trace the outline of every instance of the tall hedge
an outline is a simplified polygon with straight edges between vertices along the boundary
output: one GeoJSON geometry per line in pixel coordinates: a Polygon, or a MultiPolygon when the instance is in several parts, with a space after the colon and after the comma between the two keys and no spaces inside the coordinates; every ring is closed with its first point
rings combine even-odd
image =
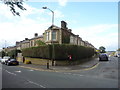
{"type": "Polygon", "coordinates": [[[32,57],[35,58],[33,57],[37,58],[41,58],[50,59],[52,55],[51,54],[51,45],[43,45],[41,46],[28,48],[22,50],[22,53],[24,57],[32,57]]]}
{"type": "Polygon", "coordinates": [[[59,59],[60,60],[64,59],[68,59],[68,55],[71,55],[73,60],[81,59],[86,58],[88,58],[94,55],[94,49],[89,47],[80,46],[76,45],[68,45],[64,44],[66,45],[54,45],[55,49],[54,47],[55,53],[55,59],[59,59]]]}
{"type": "Polygon", "coordinates": [[[68,55],[71,55],[72,56],[72,60],[76,60],[86,58],[88,58],[94,55],[94,49],[89,47],[80,46],[76,45],[72,45],[62,44],[63,45],[57,44],[53,44],[55,45],[46,45],[35,47],[23,49],[22,52],[23,56],[27,57],[31,57],[35,58],[33,57],[37,58],[36,57],[38,58],[51,59],[53,58],[57,60],[64,60],[68,59],[68,55]]]}

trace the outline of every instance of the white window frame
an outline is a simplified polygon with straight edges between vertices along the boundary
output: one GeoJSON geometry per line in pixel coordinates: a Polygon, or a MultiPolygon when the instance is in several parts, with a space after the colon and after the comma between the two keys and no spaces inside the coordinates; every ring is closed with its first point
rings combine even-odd
{"type": "Polygon", "coordinates": [[[55,41],[57,40],[57,32],[56,31],[52,31],[52,40],[55,41]]]}
{"type": "Polygon", "coordinates": [[[46,41],[49,41],[50,39],[49,33],[51,32],[46,32],[46,41]]]}

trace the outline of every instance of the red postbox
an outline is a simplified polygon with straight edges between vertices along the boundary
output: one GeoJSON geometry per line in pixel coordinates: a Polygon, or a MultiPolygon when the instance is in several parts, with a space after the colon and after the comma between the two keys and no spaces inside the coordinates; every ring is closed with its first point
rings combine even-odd
{"type": "Polygon", "coordinates": [[[72,60],[72,56],[70,55],[68,55],[69,60],[72,60]]]}

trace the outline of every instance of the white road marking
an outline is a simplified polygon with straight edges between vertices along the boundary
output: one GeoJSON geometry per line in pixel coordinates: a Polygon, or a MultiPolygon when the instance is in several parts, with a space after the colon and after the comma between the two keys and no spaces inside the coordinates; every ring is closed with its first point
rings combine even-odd
{"type": "Polygon", "coordinates": [[[83,76],[85,75],[78,74],[66,73],[63,74],[69,74],[74,75],[83,76]]]}
{"type": "Polygon", "coordinates": [[[33,70],[27,70],[30,71],[35,71],[33,70]]]}
{"type": "Polygon", "coordinates": [[[78,75],[81,76],[85,76],[83,75],[78,75]]]}
{"type": "Polygon", "coordinates": [[[72,74],[70,73],[65,73],[68,74],[72,74]]]}
{"type": "Polygon", "coordinates": [[[66,74],[73,74],[71,73],[63,73],[66,74]]]}
{"type": "Polygon", "coordinates": [[[33,82],[29,80],[28,81],[28,82],[34,84],[43,88],[47,88],[37,83],[33,82]]]}
{"type": "Polygon", "coordinates": [[[84,76],[84,75],[77,74],[73,74],[73,75],[84,76]]]}
{"type": "Polygon", "coordinates": [[[20,73],[21,73],[20,69],[19,71],[14,71],[20,73]]]}
{"type": "Polygon", "coordinates": [[[6,70],[4,70],[8,73],[16,76],[16,74],[8,71],[6,70]]]}
{"type": "Polygon", "coordinates": [[[0,71],[2,71],[2,68],[0,68],[0,71]]]}

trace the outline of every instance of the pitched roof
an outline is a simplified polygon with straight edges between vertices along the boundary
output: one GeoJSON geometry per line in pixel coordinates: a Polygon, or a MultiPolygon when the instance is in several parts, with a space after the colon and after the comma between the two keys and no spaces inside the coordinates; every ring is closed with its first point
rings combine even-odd
{"type": "Polygon", "coordinates": [[[52,29],[61,29],[61,28],[55,25],[51,25],[47,30],[52,29]]]}

